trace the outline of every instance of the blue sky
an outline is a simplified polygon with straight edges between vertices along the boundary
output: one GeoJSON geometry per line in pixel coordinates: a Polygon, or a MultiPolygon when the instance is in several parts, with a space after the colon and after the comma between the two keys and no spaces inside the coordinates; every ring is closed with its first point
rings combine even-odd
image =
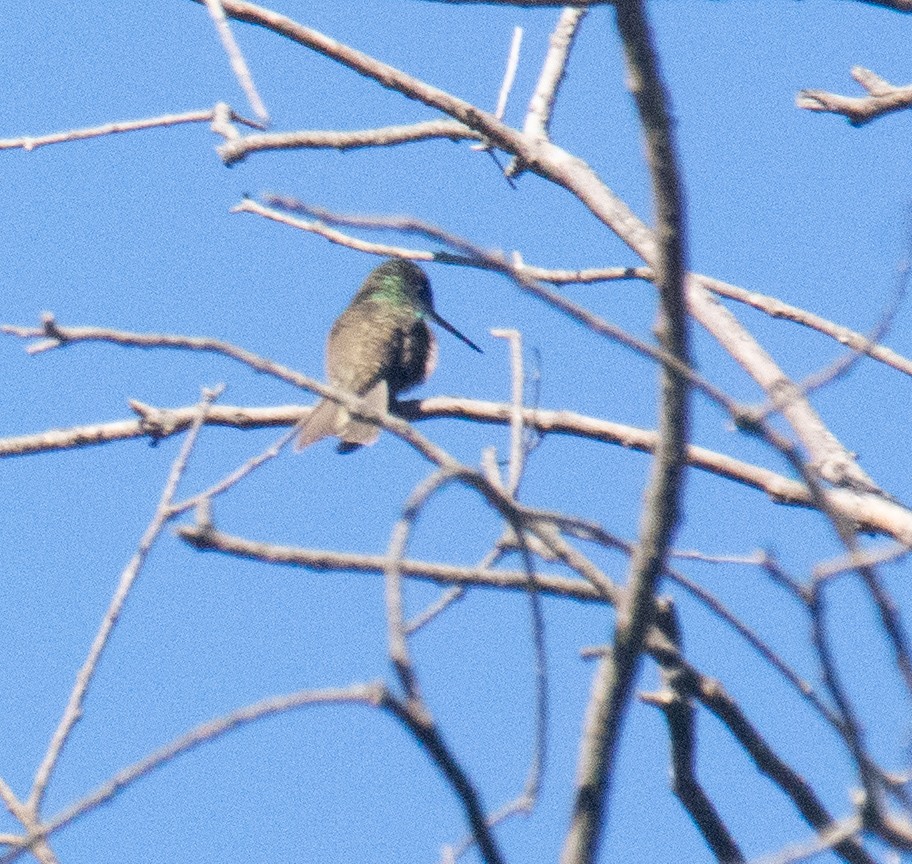
{"type": "MultiPolygon", "coordinates": [[[[509,188],[490,159],[465,143],[433,142],[383,151],[267,153],[226,169],[214,154],[215,136],[202,124],[0,154],[3,322],[29,325],[50,309],[61,323],[218,337],[321,378],[324,335],[376,259],[255,217],[228,213],[243,195],[275,190],[341,212],[416,215],[488,247],[520,251],[528,263],[557,267],[636,265],[642,263],[568,194],[531,175],[509,188]]],[[[809,309],[864,333],[878,321],[907,250],[910,161],[906,115],[893,115],[856,130],[839,118],[796,110],[795,93],[806,86],[855,94],[848,70],[858,63],[899,84],[907,80],[907,18],[869,5],[810,1],[788,4],[654,2],[650,9],[676,116],[693,269],[809,309]]],[[[85,711],[49,789],[47,813],[64,808],[111,775],[197,723],[272,694],[389,678],[381,578],[309,572],[194,552],[169,533],[155,546],[97,674],[85,711]]],[[[315,708],[259,723],[177,760],[53,838],[61,861],[430,861],[465,832],[461,811],[432,765],[392,720],[363,708],[315,708]]],[[[25,795],[114,587],[152,514],[180,440],[153,447],[142,441],[3,461],[0,482],[8,506],[0,523],[0,651],[6,684],[0,710],[0,776],[25,795]]],[[[0,4],[1,139],[205,108],[222,99],[247,111],[204,7],[182,0],[124,7],[88,0],[63,14],[58,3],[0,4]]],[[[450,395],[504,402],[511,387],[506,347],[487,333],[498,326],[522,330],[529,362],[540,356],[541,405],[653,428],[656,373],[651,363],[581,329],[493,274],[437,265],[428,267],[439,312],[486,351],[481,357],[441,332],[439,369],[415,396],[450,395]]],[[[475,590],[413,640],[423,687],[448,739],[494,809],[519,791],[530,755],[532,681],[528,604],[522,597],[475,590]]],[[[224,405],[309,404],[309,396],[219,357],[85,344],[28,358],[19,339],[3,337],[0,437],[128,418],[128,398],[166,407],[194,404],[202,386],[225,383],[224,405]]],[[[430,468],[401,442],[386,434],[372,449],[341,459],[326,442],[297,457],[285,453],[215,503],[216,524],[227,532],[275,543],[381,554],[407,494],[430,468]]],[[[520,67],[505,121],[520,126],[557,13],[418,2],[289,3],[280,11],[481,106],[493,109],[514,25],[525,28],[520,67]]],[[[642,218],[650,218],[649,182],[610,9],[595,9],[583,25],[553,121],[553,140],[589,163],[642,218]]],[[[687,595],[669,587],[680,603],[689,658],[726,686],[773,743],[818,788],[834,815],[847,815],[854,778],[845,752],[784,683],[687,595]]],[[[497,831],[508,860],[554,860],[562,843],[591,666],[578,651],[609,639],[613,618],[605,609],[545,600],[552,712],[547,775],[536,812],[497,831]]],[[[361,128],[431,119],[435,114],[260,29],[233,25],[276,130],[361,128]]],[[[690,471],[677,547],[719,555],[773,549],[796,579],[840,548],[824,520],[718,478],[690,471]]],[[[709,861],[712,857],[668,791],[667,741],[659,712],[636,702],[626,726],[603,861],[709,861]]],[[[632,541],[650,459],[615,447],[551,436],[532,454],[521,492],[525,503],[579,514],[632,541]]],[[[890,493],[908,501],[908,380],[867,361],[812,400],[831,428],[890,493]]],[[[840,662],[868,729],[871,749],[895,770],[908,765],[909,714],[866,599],[848,577],[831,592],[840,662]]],[[[702,712],[700,775],[746,853],[754,857],[810,835],[778,790],[759,776],[714,719],[702,712]]],[[[812,681],[817,677],[803,612],[756,568],[683,562],[680,569],[720,596],[812,681]]],[[[427,508],[409,546],[414,557],[473,565],[501,532],[497,519],[472,493],[453,488],[427,508]]],[[[791,324],[732,307],[789,374],[799,379],[840,356],[840,346],[791,324]]],[[[654,315],[654,291],[641,282],[564,287],[564,294],[647,339],[654,315]]],[[[275,431],[205,430],[182,489],[195,492],[266,446],[275,431]]],[[[735,433],[719,410],[696,397],[693,442],[788,473],[780,457],[735,433]]],[[[506,429],[438,419],[420,431],[475,466],[485,446],[508,452],[506,429]]],[[[758,401],[759,391],[704,333],[693,331],[699,370],[739,399],[758,401]]],[[[910,311],[905,303],[886,342],[908,352],[910,311]]],[[[909,615],[906,564],[882,570],[909,615]]],[[[427,585],[409,585],[406,603],[414,613],[438,595],[427,585]]],[[[586,547],[613,578],[623,579],[624,558],[586,547]]],[[[656,670],[646,664],[640,689],[656,689],[656,670]]]]}

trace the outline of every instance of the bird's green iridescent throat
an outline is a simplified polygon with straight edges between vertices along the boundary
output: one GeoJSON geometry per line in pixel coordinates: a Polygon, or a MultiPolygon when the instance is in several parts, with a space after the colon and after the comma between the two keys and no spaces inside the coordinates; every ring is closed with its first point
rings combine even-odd
{"type": "Polygon", "coordinates": [[[372,292],[374,298],[396,303],[405,303],[409,301],[406,293],[403,289],[403,282],[401,278],[397,276],[387,276],[382,279],[379,287],[372,292]]]}

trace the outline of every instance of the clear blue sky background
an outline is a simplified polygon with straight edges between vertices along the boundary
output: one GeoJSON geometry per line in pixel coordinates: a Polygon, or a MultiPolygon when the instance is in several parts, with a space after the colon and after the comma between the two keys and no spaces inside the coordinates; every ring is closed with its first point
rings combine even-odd
{"type": "MultiPolygon", "coordinates": [[[[446,141],[384,151],[268,153],[226,170],[205,124],[0,154],[0,321],[32,325],[48,309],[62,322],[219,337],[319,377],[326,331],[375,260],[256,217],[227,212],[246,193],[277,191],[344,212],[410,213],[544,267],[633,265],[641,263],[568,195],[529,175],[510,190],[487,156],[446,141]]],[[[910,219],[908,115],[892,116],[862,129],[794,108],[795,93],[804,86],[855,93],[848,69],[859,63],[900,84],[908,80],[908,18],[859,3],[653,3],[650,10],[674,103],[688,206],[692,268],[807,308],[862,331],[876,323],[892,287],[910,219]]],[[[50,788],[48,811],[56,812],[129,763],[199,722],[268,695],[388,676],[381,579],[309,573],[194,553],[169,534],[154,550],[99,671],[81,722],[50,788]]],[[[169,765],[53,839],[63,862],[429,861],[464,832],[461,810],[421,751],[388,719],[364,709],[317,708],[250,727],[169,765]]],[[[25,793],[120,573],[150,518],[179,441],[153,448],[142,442],[6,461],[1,467],[0,591],[0,775],[25,793]]],[[[209,107],[220,99],[247,110],[204,7],[185,1],[126,5],[87,0],[75,6],[0,3],[0,138],[209,107]]],[[[518,327],[541,358],[541,405],[653,427],[656,370],[645,361],[578,328],[493,275],[435,265],[430,271],[439,311],[486,350],[480,357],[442,333],[440,368],[416,395],[447,394],[494,400],[509,398],[506,346],[487,335],[491,327],[518,327]]],[[[423,685],[446,734],[493,809],[519,792],[530,751],[532,674],[528,608],[523,598],[477,591],[413,640],[423,685]]],[[[85,345],[28,359],[19,340],[1,338],[0,436],[129,417],[129,398],[163,406],[193,404],[202,386],[225,382],[227,404],[280,405],[309,397],[220,358],[85,345]]],[[[279,10],[485,108],[493,109],[514,24],[526,28],[522,60],[506,120],[519,126],[558,10],[526,11],[417,2],[308,3],[285,0],[279,10]]],[[[430,469],[404,444],[385,435],[376,447],[343,460],[326,444],[276,460],[216,504],[216,523],[226,531],[281,544],[381,553],[406,494],[430,469]]],[[[553,140],[584,159],[645,219],[650,215],[649,184],[610,9],[596,9],[583,26],[553,123],[553,140]]],[[[849,813],[850,766],[839,748],[790,690],[711,617],[682,595],[687,651],[697,666],[724,681],[784,756],[820,788],[835,815],[849,813]]],[[[577,652],[610,636],[611,615],[565,602],[545,602],[553,707],[548,771],[539,808],[497,831],[510,861],[554,861],[562,842],[591,667],[577,652]]],[[[233,25],[277,129],[351,129],[429,119],[435,114],[262,30],[233,25]]],[[[710,854],[668,792],[665,729],[656,710],[636,703],[626,730],[604,861],[710,861],[710,854]]],[[[678,546],[716,554],[774,548],[797,577],[838,549],[820,517],[773,505],[759,494],[692,471],[678,546]]],[[[649,458],[610,447],[549,437],[532,457],[521,495],[531,504],[578,513],[632,540],[649,458]]],[[[908,501],[908,380],[868,363],[814,399],[828,423],[885,489],[908,501]]],[[[758,776],[713,719],[701,714],[701,776],[749,856],[809,835],[776,788],[758,776]]],[[[719,594],[812,680],[816,676],[802,613],[753,569],[690,564],[683,569],[719,594]]],[[[871,672],[889,662],[882,643],[854,638],[839,643],[843,667],[866,718],[874,752],[896,769],[907,763],[908,711],[892,678],[871,672]]],[[[499,534],[499,524],[470,493],[454,490],[430,506],[410,549],[416,557],[473,564],[499,534]]],[[[795,326],[736,310],[791,375],[802,377],[839,355],[838,347],[795,326]]],[[[566,288],[567,295],[646,337],[655,311],[653,291],[641,283],[566,288]]],[[[206,430],[183,487],[192,492],[261,449],[275,434],[206,430]]],[[[784,470],[777,457],[732,432],[724,416],[697,399],[694,442],[784,470]]],[[[491,443],[506,453],[507,430],[435,420],[421,430],[471,465],[491,443]]],[[[702,333],[694,334],[701,370],[741,399],[758,399],[756,388],[702,333]]],[[[848,581],[833,596],[843,633],[870,632],[871,612],[848,581]]],[[[887,342],[908,353],[911,314],[905,305],[887,342]]],[[[622,579],[625,561],[590,549],[611,575],[622,579]]],[[[906,566],[885,570],[898,594],[908,596],[906,566]]],[[[421,585],[408,590],[414,612],[437,593],[421,585]]]]}

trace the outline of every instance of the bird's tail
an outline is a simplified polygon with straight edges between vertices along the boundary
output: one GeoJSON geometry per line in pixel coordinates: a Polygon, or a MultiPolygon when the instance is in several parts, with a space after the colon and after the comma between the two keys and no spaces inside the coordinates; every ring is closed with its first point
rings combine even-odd
{"type": "Polygon", "coordinates": [[[330,400],[322,399],[302,424],[294,446],[295,451],[300,451],[323,438],[328,436],[337,434],[339,425],[338,414],[342,407],[330,400]]]}
{"type": "MultiPolygon", "coordinates": [[[[300,451],[325,437],[336,435],[340,438],[338,453],[350,453],[365,445],[372,445],[379,437],[380,427],[369,422],[353,419],[347,410],[337,403],[322,399],[301,426],[294,449],[300,451]]],[[[388,386],[386,380],[381,380],[364,395],[365,407],[379,414],[385,413],[388,408],[388,386]]]]}
{"type": "MultiPolygon", "coordinates": [[[[341,428],[339,432],[340,442],[337,449],[339,453],[350,453],[362,446],[374,444],[379,437],[380,427],[369,422],[352,419],[347,411],[340,409],[340,414],[344,413],[345,422],[340,424],[341,428]]],[[[365,407],[369,408],[374,412],[382,415],[388,410],[388,386],[386,380],[382,379],[364,395],[365,407]]]]}

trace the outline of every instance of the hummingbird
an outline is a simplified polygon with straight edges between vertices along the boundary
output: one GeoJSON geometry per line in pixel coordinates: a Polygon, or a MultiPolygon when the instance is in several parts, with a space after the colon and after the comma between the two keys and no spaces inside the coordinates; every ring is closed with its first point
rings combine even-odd
{"type": "MultiPolygon", "coordinates": [[[[335,387],[361,397],[372,411],[383,414],[399,394],[427,380],[435,368],[438,354],[436,339],[427,323],[430,319],[476,351],[481,349],[435,312],[429,280],[421,268],[403,258],[390,258],[370,272],[350,303],[333,324],[326,341],[325,360],[328,380],[335,387]]],[[[331,434],[339,437],[338,453],[350,453],[379,439],[380,426],[354,419],[341,404],[322,398],[302,425],[294,448],[298,451],[331,434]]]]}

